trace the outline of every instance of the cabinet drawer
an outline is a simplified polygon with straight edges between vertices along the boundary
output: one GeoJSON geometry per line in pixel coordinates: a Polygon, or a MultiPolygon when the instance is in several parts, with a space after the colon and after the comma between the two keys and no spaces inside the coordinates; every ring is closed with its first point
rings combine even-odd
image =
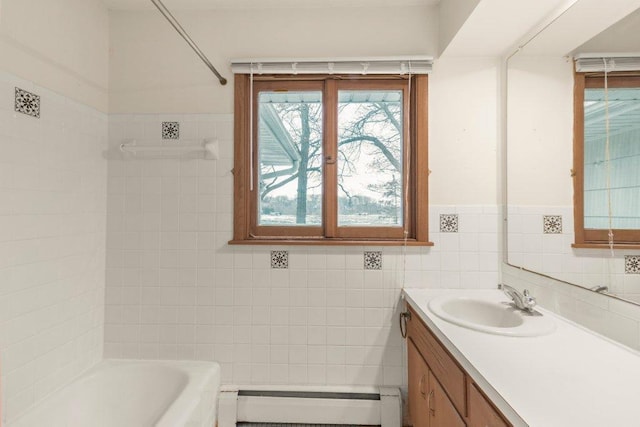
{"type": "Polygon", "coordinates": [[[500,415],[479,391],[474,383],[469,383],[469,427],[506,427],[511,426],[500,415]]]}
{"type": "Polygon", "coordinates": [[[464,372],[422,322],[417,314],[409,307],[411,314],[411,318],[407,323],[407,330],[408,336],[415,345],[456,408],[463,416],[466,416],[466,381],[464,372]]]}

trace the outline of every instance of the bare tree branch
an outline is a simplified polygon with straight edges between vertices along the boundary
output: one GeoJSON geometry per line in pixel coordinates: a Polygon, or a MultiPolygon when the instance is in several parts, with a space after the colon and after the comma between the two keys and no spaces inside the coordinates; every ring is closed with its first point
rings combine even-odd
{"type": "Polygon", "coordinates": [[[387,105],[383,103],[378,103],[379,108],[384,112],[388,119],[393,125],[400,134],[401,130],[401,126],[399,122],[397,120],[394,114],[389,109],[388,105],[387,105]]]}
{"type": "Polygon", "coordinates": [[[283,180],[275,184],[271,184],[271,185],[265,188],[261,195],[261,200],[264,200],[267,195],[271,192],[277,189],[282,187],[292,181],[298,178],[298,174],[294,174],[283,180]]]}
{"type": "Polygon", "coordinates": [[[339,146],[347,144],[358,141],[366,141],[370,142],[377,148],[378,148],[391,164],[399,173],[402,169],[400,162],[396,159],[391,151],[377,138],[372,136],[364,135],[360,135],[345,139],[339,142],[339,146]]]}
{"type": "Polygon", "coordinates": [[[342,191],[349,200],[351,200],[352,196],[343,185],[342,183],[338,183],[338,185],[342,191]]]}

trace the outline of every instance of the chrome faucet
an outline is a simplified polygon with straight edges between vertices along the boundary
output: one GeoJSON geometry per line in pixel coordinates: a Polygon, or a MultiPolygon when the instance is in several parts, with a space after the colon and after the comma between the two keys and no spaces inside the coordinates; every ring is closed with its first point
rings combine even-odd
{"type": "Polygon", "coordinates": [[[504,284],[500,284],[499,287],[505,294],[511,298],[515,307],[520,310],[524,311],[528,313],[533,313],[534,311],[533,307],[536,305],[536,299],[530,295],[528,290],[525,289],[522,294],[514,288],[508,285],[504,284]]]}

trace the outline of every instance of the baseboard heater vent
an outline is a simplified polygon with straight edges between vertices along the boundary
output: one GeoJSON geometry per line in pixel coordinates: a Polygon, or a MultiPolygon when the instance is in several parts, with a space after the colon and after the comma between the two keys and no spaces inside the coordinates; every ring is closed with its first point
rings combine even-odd
{"type": "MultiPolygon", "coordinates": [[[[359,425],[339,424],[300,424],[278,423],[237,423],[235,427],[364,427],[359,425]]],[[[380,427],[378,426],[365,426],[368,427],[380,427]]]]}
{"type": "Polygon", "coordinates": [[[283,388],[223,386],[220,393],[218,427],[337,427],[363,426],[402,427],[402,406],[400,390],[396,388],[378,387],[353,387],[348,390],[344,387],[333,389],[326,387],[315,389],[308,387],[299,387],[283,388]]]}
{"type": "Polygon", "coordinates": [[[263,390],[238,390],[238,396],[271,397],[302,398],[333,399],[373,400],[380,400],[380,393],[360,393],[338,392],[305,391],[285,391],[263,390]]]}

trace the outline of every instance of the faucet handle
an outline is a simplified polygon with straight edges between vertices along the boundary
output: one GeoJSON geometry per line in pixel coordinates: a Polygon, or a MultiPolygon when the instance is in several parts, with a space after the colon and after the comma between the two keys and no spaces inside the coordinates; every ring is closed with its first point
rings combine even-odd
{"type": "Polygon", "coordinates": [[[523,302],[524,304],[526,309],[530,311],[537,303],[536,299],[532,296],[531,296],[529,291],[526,288],[523,292],[523,297],[524,295],[523,302]]]}

